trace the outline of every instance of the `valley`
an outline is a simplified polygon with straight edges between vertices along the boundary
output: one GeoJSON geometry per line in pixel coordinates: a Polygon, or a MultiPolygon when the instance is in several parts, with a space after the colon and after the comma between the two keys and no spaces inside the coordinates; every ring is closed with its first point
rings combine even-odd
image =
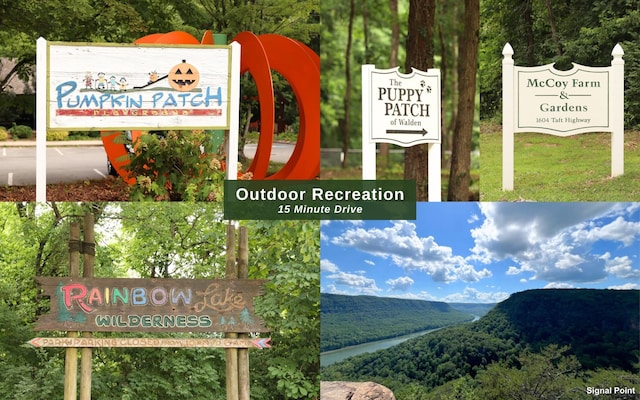
{"type": "Polygon", "coordinates": [[[640,379],[638,375],[640,290],[541,289],[516,293],[506,300],[498,304],[478,321],[445,328],[406,341],[396,346],[373,353],[361,354],[321,369],[321,380],[373,381],[389,387],[399,400],[466,399],[504,399],[519,391],[545,390],[545,398],[586,399],[594,397],[585,393],[588,387],[619,388],[614,399],[635,399],[633,391],[640,392],[640,379]]]}

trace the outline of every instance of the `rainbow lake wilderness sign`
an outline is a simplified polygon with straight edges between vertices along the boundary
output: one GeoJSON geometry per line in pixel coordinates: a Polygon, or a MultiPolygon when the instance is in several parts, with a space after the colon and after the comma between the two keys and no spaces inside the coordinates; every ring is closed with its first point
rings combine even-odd
{"type": "Polygon", "coordinates": [[[623,50],[618,43],[611,52],[613,58],[609,67],[590,67],[573,63],[572,68],[566,71],[556,70],[553,64],[530,67],[514,66],[513,49],[508,42],[503,48],[503,169],[502,181],[503,190],[514,190],[514,132],[537,132],[564,137],[587,132],[611,132],[611,176],[615,177],[624,174],[624,69],[623,50]]]}
{"type": "Polygon", "coordinates": [[[413,68],[410,74],[401,74],[398,67],[387,69],[376,69],[374,65],[362,65],[362,136],[363,180],[376,180],[376,143],[384,142],[406,147],[422,144],[428,144],[428,201],[441,201],[441,84],[440,71],[432,68],[425,72],[413,68]]]}
{"type": "Polygon", "coordinates": [[[212,280],[196,279],[147,279],[99,278],[36,277],[44,296],[51,297],[51,309],[49,313],[40,317],[34,329],[51,331],[122,332],[267,332],[263,322],[254,312],[253,298],[262,294],[263,280],[233,279],[212,280]]]}
{"type": "MultiPolygon", "coordinates": [[[[36,91],[37,114],[36,132],[52,130],[102,130],[106,131],[168,129],[222,129],[230,131],[227,153],[229,159],[237,158],[237,142],[237,133],[238,129],[240,45],[235,42],[227,46],[213,45],[174,45],[48,42],[42,37],[37,42],[37,87],[46,87],[46,91],[36,91]]],[[[37,135],[37,152],[36,201],[46,201],[46,135],[37,135]]],[[[230,163],[229,176],[236,176],[235,163],[230,163]]]]}

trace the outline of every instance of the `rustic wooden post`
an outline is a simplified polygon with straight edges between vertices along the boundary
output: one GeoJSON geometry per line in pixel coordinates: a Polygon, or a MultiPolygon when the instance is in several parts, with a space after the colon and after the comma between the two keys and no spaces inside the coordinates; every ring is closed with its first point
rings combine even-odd
{"type": "MultiPolygon", "coordinates": [[[[77,355],[78,353],[77,348],[67,348],[65,355],[65,369],[64,392],[64,400],[75,400],[77,397],[77,374],[78,360],[77,355]]],[[[70,257],[69,277],[79,277],[79,263],[80,241],[80,227],[79,222],[75,221],[70,224],[70,229],[69,250],[70,257]]],[[[78,332],[68,332],[67,336],[71,338],[78,338],[78,332]]]]}
{"type": "MultiPolygon", "coordinates": [[[[83,278],[93,278],[94,274],[95,243],[94,234],[95,218],[93,212],[87,211],[84,217],[84,238],[82,243],[83,263],[83,278]]],[[[91,400],[92,357],[92,348],[86,347],[81,349],[81,362],[80,385],[80,400],[91,400]]],[[[84,332],[82,336],[88,338],[92,337],[92,332],[84,332]]]]}
{"type": "MultiPolygon", "coordinates": [[[[249,348],[240,348],[238,351],[238,370],[239,400],[250,400],[249,360],[249,348]]],[[[248,231],[246,226],[239,226],[238,243],[238,260],[237,271],[239,279],[248,279],[248,231]]],[[[248,338],[248,333],[240,333],[238,338],[248,338]]]]}
{"type": "MultiPolygon", "coordinates": [[[[227,400],[239,400],[238,381],[238,348],[228,348],[225,350],[226,358],[226,386],[227,400]]],[[[227,226],[226,233],[226,279],[237,279],[237,271],[235,245],[235,227],[231,221],[227,226]]],[[[224,337],[231,338],[236,338],[238,337],[237,333],[226,333],[224,337]]]]}

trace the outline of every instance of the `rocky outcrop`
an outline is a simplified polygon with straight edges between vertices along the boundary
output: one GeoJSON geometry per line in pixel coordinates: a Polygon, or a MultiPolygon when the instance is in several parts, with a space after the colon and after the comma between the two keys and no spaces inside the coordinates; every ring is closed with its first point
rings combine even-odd
{"type": "Polygon", "coordinates": [[[320,400],[395,400],[394,394],[385,386],[372,382],[355,382],[334,381],[330,382],[321,382],[320,400]]]}

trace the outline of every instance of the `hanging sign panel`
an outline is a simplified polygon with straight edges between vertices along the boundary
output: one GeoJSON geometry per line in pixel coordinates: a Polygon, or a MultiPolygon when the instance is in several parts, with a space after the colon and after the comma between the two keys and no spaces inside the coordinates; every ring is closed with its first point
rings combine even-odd
{"type": "Polygon", "coordinates": [[[51,310],[37,321],[36,330],[128,332],[263,332],[267,331],[262,320],[254,314],[253,298],[261,294],[264,280],[230,279],[214,280],[192,279],[146,279],[36,277],[44,295],[51,297],[51,310]]]}
{"type": "Polygon", "coordinates": [[[402,74],[397,67],[390,69],[370,69],[368,83],[369,96],[368,103],[370,108],[369,113],[371,119],[370,130],[370,141],[375,142],[385,142],[407,147],[424,143],[441,143],[440,94],[440,71],[436,69],[431,69],[426,72],[414,69],[410,74],[402,74]]]}
{"type": "Polygon", "coordinates": [[[554,68],[553,64],[536,67],[515,67],[516,81],[515,90],[517,121],[515,132],[535,131],[563,136],[595,130],[610,131],[610,114],[609,87],[610,73],[608,68],[588,67],[574,64],[572,69],[567,71],[561,71],[554,68]]]}
{"type": "Polygon", "coordinates": [[[67,337],[38,337],[26,342],[35,347],[96,348],[111,347],[133,347],[156,348],[160,347],[183,348],[253,348],[263,349],[271,347],[270,338],[93,338],[79,337],[75,338],[67,337]]]}
{"type": "Polygon", "coordinates": [[[231,55],[231,46],[188,46],[104,44],[47,43],[47,128],[71,130],[148,129],[162,128],[169,129],[188,128],[229,129],[229,119],[231,55]]]}

